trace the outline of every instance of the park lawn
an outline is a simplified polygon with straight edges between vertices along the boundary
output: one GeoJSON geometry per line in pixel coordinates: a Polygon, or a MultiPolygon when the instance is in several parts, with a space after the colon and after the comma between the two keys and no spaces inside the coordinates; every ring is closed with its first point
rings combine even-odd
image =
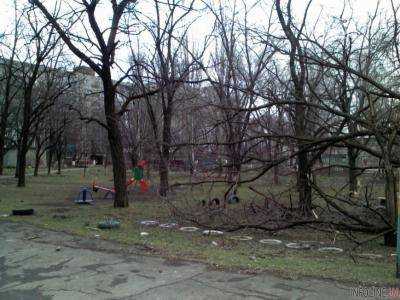
{"type": "MultiPolygon", "coordinates": [[[[100,238],[119,242],[124,245],[145,245],[150,252],[170,259],[185,259],[204,262],[214,268],[228,270],[238,270],[250,273],[266,271],[277,273],[285,277],[295,278],[303,276],[332,279],[353,284],[393,285],[397,282],[395,278],[395,261],[392,255],[396,249],[382,247],[379,241],[375,240],[364,245],[350,254],[346,252],[339,254],[324,254],[314,250],[301,251],[288,249],[282,246],[267,246],[257,241],[264,238],[280,239],[284,241],[314,240],[329,243],[335,238],[331,234],[315,231],[297,229],[282,231],[275,234],[248,230],[227,234],[222,237],[202,236],[201,232],[187,233],[177,230],[143,227],[138,223],[142,220],[156,219],[163,223],[176,221],[164,201],[151,192],[147,194],[131,193],[131,203],[129,208],[114,209],[111,200],[102,199],[103,194],[94,194],[96,200],[94,205],[86,206],[75,205],[73,201],[81,186],[90,186],[93,180],[110,187],[112,186],[111,175],[102,168],[93,167],[88,169],[85,177],[80,169],[66,171],[61,175],[27,177],[27,188],[16,188],[14,178],[0,178],[0,220],[20,221],[27,222],[42,228],[66,232],[95,239],[98,234],[100,238]],[[117,230],[100,231],[96,229],[97,223],[106,218],[117,218],[121,220],[121,228],[117,230]],[[26,217],[2,216],[18,208],[35,208],[35,215],[26,217]],[[372,259],[358,258],[358,253],[368,253],[381,254],[384,258],[372,259]],[[252,235],[253,241],[239,241],[228,239],[233,235],[252,235]],[[139,235],[144,231],[149,232],[148,236],[139,235]],[[63,214],[66,218],[55,217],[63,214]],[[212,241],[217,242],[217,246],[213,245],[212,241]]],[[[186,190],[174,193],[172,197],[177,206],[191,200],[209,197],[207,187],[191,193],[186,190]]],[[[336,245],[349,250],[352,245],[342,235],[335,236],[336,245]]],[[[243,186],[240,195],[242,199],[255,196],[243,186]]],[[[173,175],[173,180],[183,181],[183,175],[173,175]]],[[[283,185],[275,191],[284,193],[287,188],[283,185]]],[[[213,190],[222,192],[222,187],[213,190]]],[[[186,223],[179,225],[189,226],[193,224],[186,223]]]]}

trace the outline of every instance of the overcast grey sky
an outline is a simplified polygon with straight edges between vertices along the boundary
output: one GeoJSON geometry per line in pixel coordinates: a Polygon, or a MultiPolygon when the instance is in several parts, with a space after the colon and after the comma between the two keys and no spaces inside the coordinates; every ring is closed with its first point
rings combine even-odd
{"type": "MultiPolygon", "coordinates": [[[[325,14],[335,15],[339,15],[343,6],[344,0],[313,0],[310,10],[310,17],[312,18],[317,16],[321,10],[323,7],[325,14]]],[[[349,1],[354,9],[355,17],[360,19],[360,21],[365,20],[365,17],[374,10],[377,4],[378,0],[351,0],[349,1]]],[[[0,28],[6,28],[11,24],[13,16],[12,5],[13,0],[0,0],[0,28]]],[[[307,0],[296,0],[291,2],[293,2],[293,6],[296,12],[300,14],[304,11],[307,0]]],[[[380,0],[380,7],[383,9],[390,7],[390,0],[380,0]]],[[[262,20],[265,16],[265,11],[258,9],[256,14],[256,19],[262,20]]],[[[143,7],[147,10],[150,6],[147,4],[152,0],[139,0],[138,3],[142,2],[143,7]]],[[[26,3],[26,0],[17,0],[18,5],[21,7],[26,3]]],[[[265,0],[263,6],[269,7],[272,0],[265,0]]],[[[100,9],[99,14],[107,15],[107,11],[101,11],[100,9]]],[[[213,0],[213,2],[217,3],[221,2],[218,0],[213,0]]],[[[395,3],[400,3],[400,0],[395,0],[395,3]]],[[[208,24],[203,22],[203,24],[206,28],[208,24]]],[[[54,1],[55,0],[51,0],[50,3],[54,1]]]]}
{"type": "MultiPolygon", "coordinates": [[[[324,31],[324,25],[327,24],[331,16],[339,16],[342,10],[345,0],[313,0],[307,19],[309,24],[313,24],[316,19],[320,17],[319,25],[317,30],[324,31]]],[[[348,0],[353,9],[353,21],[361,24],[365,22],[369,14],[373,13],[379,0],[348,0]]],[[[250,21],[253,25],[260,26],[266,25],[268,15],[270,11],[273,0],[262,0],[257,8],[250,13],[251,19],[250,21]]],[[[9,30],[12,25],[14,16],[13,11],[13,0],[0,0],[0,31],[9,30]]],[[[191,33],[192,39],[200,38],[210,32],[213,23],[211,15],[198,16],[199,18],[192,28],[191,33]]],[[[152,8],[153,0],[138,0],[140,7],[140,11],[145,15],[150,15],[155,12],[152,8]]],[[[307,0],[295,0],[291,2],[296,16],[301,17],[305,9],[307,0]]],[[[107,26],[108,22],[109,10],[105,8],[100,7],[97,13],[107,26]]],[[[390,10],[390,0],[380,0],[380,11],[390,10]]],[[[119,59],[123,60],[127,60],[130,52],[126,51],[118,54],[119,59]]],[[[17,0],[17,4],[21,9],[27,2],[27,0],[17,0]]],[[[249,7],[255,0],[246,0],[245,2],[249,7]]],[[[220,0],[207,0],[209,2],[220,3],[220,0]]],[[[232,0],[221,0],[224,3],[232,3],[232,0]]],[[[145,35],[141,37],[142,43],[146,41],[145,35]]],[[[54,3],[54,0],[46,0],[48,4],[54,3]]],[[[400,0],[395,0],[395,4],[400,3],[400,0]]],[[[197,4],[200,5],[202,1],[198,0],[197,4]]],[[[67,3],[70,0],[62,0],[67,3]]]]}

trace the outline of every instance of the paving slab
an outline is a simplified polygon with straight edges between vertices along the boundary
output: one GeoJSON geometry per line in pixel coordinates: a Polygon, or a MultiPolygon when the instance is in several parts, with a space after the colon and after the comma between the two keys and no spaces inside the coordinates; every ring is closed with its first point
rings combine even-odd
{"type": "Polygon", "coordinates": [[[314,279],[288,280],[267,273],[252,275],[214,271],[204,264],[182,261],[168,261],[163,258],[140,254],[152,250],[145,247],[122,247],[118,244],[95,238],[82,238],[63,233],[39,229],[24,223],[5,222],[0,222],[0,299],[14,300],[59,299],[181,299],[331,299],[351,299],[350,287],[335,282],[314,279]]]}

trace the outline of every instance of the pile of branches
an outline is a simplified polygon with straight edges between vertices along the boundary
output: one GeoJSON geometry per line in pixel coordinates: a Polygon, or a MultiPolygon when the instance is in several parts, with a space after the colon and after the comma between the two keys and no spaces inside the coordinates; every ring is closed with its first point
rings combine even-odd
{"type": "Polygon", "coordinates": [[[364,199],[354,199],[350,197],[341,197],[339,191],[332,195],[323,192],[321,188],[314,184],[313,188],[319,199],[319,204],[313,204],[312,215],[304,215],[297,207],[293,207],[292,202],[289,207],[281,202],[271,194],[270,196],[257,190],[253,187],[249,187],[250,190],[263,198],[234,205],[227,204],[225,199],[217,202],[213,199],[206,201],[193,201],[193,199],[186,199],[185,205],[178,206],[168,201],[175,218],[183,222],[191,223],[203,228],[233,232],[245,229],[255,229],[270,232],[274,232],[294,228],[304,228],[332,232],[340,231],[352,239],[353,233],[357,232],[381,235],[393,230],[384,213],[379,207],[375,208],[366,190],[364,199]]]}

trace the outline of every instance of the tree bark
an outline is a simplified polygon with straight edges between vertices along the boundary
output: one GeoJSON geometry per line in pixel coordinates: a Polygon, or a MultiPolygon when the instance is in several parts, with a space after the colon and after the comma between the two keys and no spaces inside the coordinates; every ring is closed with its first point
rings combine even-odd
{"type": "Polygon", "coordinates": [[[297,145],[299,153],[297,159],[297,184],[299,195],[299,206],[302,212],[305,216],[309,216],[311,213],[311,205],[312,197],[310,181],[311,177],[311,162],[308,157],[306,145],[303,139],[307,136],[306,115],[306,109],[307,101],[305,95],[305,90],[307,73],[305,57],[299,40],[300,34],[299,32],[294,33],[292,27],[292,16],[289,5],[287,15],[288,20],[286,21],[281,8],[281,0],[275,0],[277,14],[282,28],[286,36],[290,43],[289,64],[291,79],[293,83],[294,87],[293,93],[294,99],[300,103],[302,102],[305,104],[296,104],[294,111],[294,120],[295,136],[297,139],[297,145]]]}
{"type": "Polygon", "coordinates": [[[169,188],[169,174],[168,167],[163,157],[159,164],[159,174],[160,180],[159,195],[163,197],[167,196],[167,195],[169,188]]]}
{"type": "MultiPolygon", "coordinates": [[[[273,183],[276,185],[280,184],[279,183],[279,165],[276,164],[273,168],[273,183]]],[[[273,160],[274,162],[278,160],[279,147],[278,143],[275,143],[273,153],[273,160]]]]}
{"type": "Polygon", "coordinates": [[[126,171],[124,154],[121,134],[119,126],[119,117],[115,110],[115,98],[116,96],[110,72],[107,71],[103,79],[104,93],[104,106],[107,125],[108,141],[109,139],[111,157],[113,166],[113,175],[115,191],[114,203],[114,207],[128,207],[129,204],[127,196],[126,177],[126,171]]]}
{"type": "Polygon", "coordinates": [[[398,187],[399,189],[398,183],[398,179],[399,179],[390,163],[388,164],[385,163],[385,186],[386,206],[387,214],[389,217],[389,221],[393,228],[393,231],[389,232],[390,233],[385,234],[385,246],[396,247],[396,237],[394,233],[397,227],[397,207],[398,187]]]}
{"type": "Polygon", "coordinates": [[[24,97],[23,118],[23,122],[21,131],[20,142],[20,147],[18,155],[19,156],[17,170],[18,168],[18,187],[25,187],[26,165],[26,156],[29,149],[29,143],[30,125],[32,110],[32,90],[29,86],[28,89],[25,93],[24,97]]]}
{"type": "Polygon", "coordinates": [[[62,156],[57,156],[57,174],[59,175],[61,174],[62,156]]]}
{"type": "Polygon", "coordinates": [[[26,136],[30,133],[22,133],[21,146],[21,148],[19,152],[18,151],[17,168],[18,183],[17,186],[20,187],[25,187],[26,167],[26,155],[28,151],[29,146],[28,143],[28,136],[26,136]]]}
{"type": "Polygon", "coordinates": [[[234,131],[235,124],[228,124],[229,128],[229,136],[227,140],[228,144],[227,146],[228,162],[228,174],[227,178],[228,184],[232,184],[238,181],[240,181],[238,177],[240,175],[241,167],[241,143],[239,139],[238,141],[237,135],[234,131]]]}
{"type": "Polygon", "coordinates": [[[349,147],[347,148],[348,156],[348,162],[349,168],[348,172],[349,182],[349,191],[351,194],[358,193],[358,183],[357,179],[358,173],[356,167],[357,169],[357,150],[353,147],[349,147]]]}
{"type": "MultiPolygon", "coordinates": [[[[305,216],[309,216],[311,213],[312,195],[312,191],[310,183],[311,175],[311,171],[309,163],[308,154],[305,152],[300,152],[298,156],[297,184],[299,196],[299,207],[302,212],[305,216]]],[[[300,145],[300,149],[302,149],[303,145],[300,145]]]]}
{"type": "Polygon", "coordinates": [[[53,160],[53,151],[51,148],[49,151],[48,149],[47,164],[47,175],[49,176],[51,173],[51,168],[53,160]]]}
{"type": "Polygon", "coordinates": [[[18,178],[19,162],[20,156],[19,152],[20,154],[20,147],[19,142],[18,140],[17,153],[16,165],[14,177],[17,178],[18,178]]]}
{"type": "Polygon", "coordinates": [[[34,177],[37,177],[38,176],[38,172],[40,164],[40,157],[41,159],[40,152],[40,148],[37,146],[35,153],[35,158],[34,173],[34,177]]]}
{"type": "Polygon", "coordinates": [[[169,190],[169,170],[170,154],[171,132],[172,108],[172,100],[171,98],[169,102],[168,100],[168,105],[164,111],[163,116],[163,131],[162,138],[163,142],[161,146],[161,154],[159,168],[160,183],[159,192],[160,196],[166,197],[169,190]]]}
{"type": "Polygon", "coordinates": [[[131,150],[129,154],[130,159],[131,163],[131,167],[132,169],[136,166],[138,162],[138,158],[137,149],[135,148],[136,149],[131,149],[131,150]]]}
{"type": "MultiPolygon", "coordinates": [[[[295,135],[299,138],[297,141],[297,145],[299,152],[297,159],[297,185],[299,196],[299,207],[303,214],[303,215],[307,216],[311,215],[312,191],[310,183],[311,177],[311,163],[309,157],[308,151],[304,142],[302,138],[306,136],[305,111],[305,107],[302,105],[296,105],[295,110],[295,135]]],[[[296,88],[295,93],[295,98],[298,100],[304,101],[304,95],[302,89],[296,88]]]]}
{"type": "Polygon", "coordinates": [[[228,181],[229,185],[241,180],[237,177],[240,176],[241,168],[241,161],[239,156],[234,149],[231,154],[229,155],[229,159],[228,166],[229,164],[228,175],[228,181]]]}

